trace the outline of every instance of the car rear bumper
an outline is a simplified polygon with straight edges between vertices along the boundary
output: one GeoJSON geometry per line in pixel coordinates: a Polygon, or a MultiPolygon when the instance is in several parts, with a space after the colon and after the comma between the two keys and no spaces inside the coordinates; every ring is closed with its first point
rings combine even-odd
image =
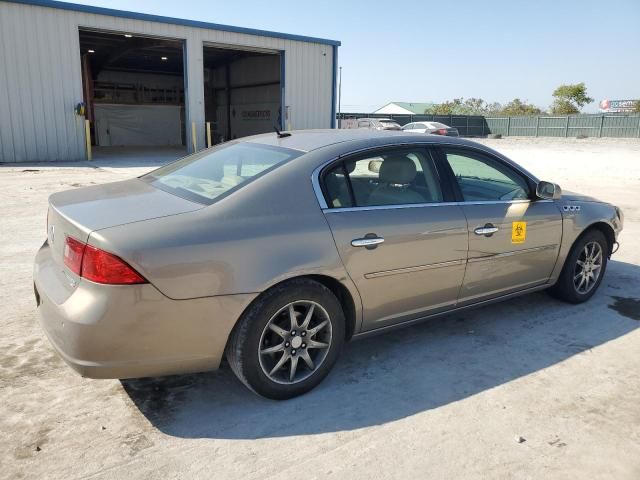
{"type": "Polygon", "coordinates": [[[60,272],[62,268],[51,259],[49,246],[45,243],[36,256],[34,268],[34,286],[40,322],[53,347],[71,367],[83,376],[93,378],[128,378],[186,373],[216,369],[220,363],[229,334],[244,309],[255,298],[256,294],[229,295],[185,300],[171,300],[150,284],[134,285],[102,285],[81,279],[71,291],[66,284],[62,289],[60,284],[65,278],[60,272]],[[60,291],[68,292],[61,296],[60,291]]]}

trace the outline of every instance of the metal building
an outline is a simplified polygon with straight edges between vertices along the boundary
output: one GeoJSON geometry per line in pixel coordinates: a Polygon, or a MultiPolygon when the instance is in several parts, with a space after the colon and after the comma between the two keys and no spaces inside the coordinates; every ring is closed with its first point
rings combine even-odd
{"type": "Polygon", "coordinates": [[[84,160],[94,145],[105,151],[114,146],[182,146],[187,151],[204,148],[207,144],[279,128],[286,129],[331,128],[335,127],[337,41],[129,12],[47,0],[0,0],[0,162],[84,160]]]}

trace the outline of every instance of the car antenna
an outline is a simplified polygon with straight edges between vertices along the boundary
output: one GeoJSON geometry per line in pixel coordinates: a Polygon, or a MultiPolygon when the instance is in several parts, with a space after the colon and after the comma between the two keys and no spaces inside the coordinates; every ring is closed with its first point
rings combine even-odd
{"type": "Polygon", "coordinates": [[[282,132],[276,127],[278,126],[274,126],[274,130],[276,131],[278,138],[283,138],[291,136],[291,133],[286,132],[282,132]]]}

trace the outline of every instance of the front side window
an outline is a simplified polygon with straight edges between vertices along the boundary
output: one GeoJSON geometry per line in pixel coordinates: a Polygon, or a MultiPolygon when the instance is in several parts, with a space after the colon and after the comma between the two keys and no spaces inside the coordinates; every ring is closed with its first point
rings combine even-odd
{"type": "Polygon", "coordinates": [[[157,188],[187,199],[208,205],[214,203],[215,199],[236,189],[250,180],[301,154],[297,151],[273,146],[248,143],[233,143],[205,150],[191,155],[144,175],[141,179],[150,183],[157,188]]]}
{"type": "Polygon", "coordinates": [[[327,203],[330,208],[359,207],[442,202],[443,198],[435,165],[431,157],[423,149],[388,151],[358,159],[344,161],[333,166],[324,176],[324,181],[327,203]]]}
{"type": "Polygon", "coordinates": [[[446,158],[454,174],[459,187],[463,196],[464,201],[504,201],[524,199],[529,198],[529,188],[525,179],[518,173],[509,167],[484,155],[463,150],[445,149],[446,158]]]}

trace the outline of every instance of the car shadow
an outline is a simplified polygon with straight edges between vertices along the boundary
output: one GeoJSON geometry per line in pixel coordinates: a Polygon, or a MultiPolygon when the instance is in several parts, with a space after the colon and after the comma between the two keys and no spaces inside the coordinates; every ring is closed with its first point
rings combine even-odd
{"type": "Polygon", "coordinates": [[[640,306],[640,266],[611,261],[603,284],[591,301],[580,305],[569,305],[553,299],[543,291],[478,309],[452,315],[348,344],[331,374],[319,387],[304,396],[284,402],[265,400],[250,392],[233,375],[227,365],[217,372],[122,381],[124,389],[140,412],[164,434],[187,438],[210,438],[243,439],[302,435],[351,430],[390,422],[463,399],[541,370],[629,333],[640,326],[634,306],[640,306]]]}

